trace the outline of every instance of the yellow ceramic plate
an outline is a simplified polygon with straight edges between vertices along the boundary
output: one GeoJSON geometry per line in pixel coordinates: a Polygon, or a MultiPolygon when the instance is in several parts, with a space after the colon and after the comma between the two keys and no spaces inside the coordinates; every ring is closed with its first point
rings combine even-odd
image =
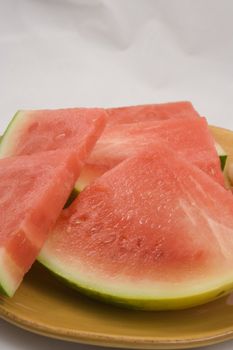
{"type": "MultiPolygon", "coordinates": [[[[108,346],[144,349],[177,349],[202,346],[233,338],[233,294],[202,306],[182,311],[164,312],[144,312],[125,310],[93,301],[70,289],[54,278],[43,268],[36,263],[25,279],[14,298],[8,299],[0,296],[0,316],[10,322],[34,332],[51,337],[72,341],[108,346]]],[[[233,133],[226,130],[212,127],[216,139],[228,152],[233,154],[233,133]]]]}

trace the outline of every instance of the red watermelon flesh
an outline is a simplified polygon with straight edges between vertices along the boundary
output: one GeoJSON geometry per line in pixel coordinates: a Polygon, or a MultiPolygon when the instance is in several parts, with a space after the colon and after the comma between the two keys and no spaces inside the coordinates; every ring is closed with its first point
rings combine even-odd
{"type": "Polygon", "coordinates": [[[146,309],[172,309],[189,307],[209,301],[228,291],[233,289],[233,201],[232,194],[226,190],[202,171],[176,153],[163,142],[151,144],[148,150],[126,160],[97,179],[84,190],[68,209],[64,210],[52,231],[39,257],[40,261],[52,271],[89,295],[123,305],[146,309]]]}
{"type": "Polygon", "coordinates": [[[164,121],[144,122],[128,124],[110,125],[108,124],[89,157],[77,183],[76,188],[80,191],[88,184],[96,178],[112,168],[128,157],[134,156],[146,146],[151,143],[160,138],[168,142],[172,149],[176,151],[204,171],[221,184],[224,185],[224,177],[220,166],[220,162],[214,144],[214,140],[208,129],[208,125],[205,118],[190,118],[183,119],[172,119],[164,121]]]}
{"type": "Polygon", "coordinates": [[[71,109],[49,110],[37,110],[21,111],[17,112],[7,129],[0,144],[0,158],[16,155],[26,155],[38,152],[68,148],[78,149],[81,153],[86,152],[86,156],[93,147],[97,139],[100,135],[105,125],[106,112],[102,109],[72,108],[71,109]]]}
{"type": "Polygon", "coordinates": [[[113,108],[106,109],[108,116],[108,124],[123,124],[135,122],[139,122],[165,120],[172,118],[172,119],[176,118],[199,117],[199,115],[190,102],[186,101],[181,101],[179,102],[174,102],[158,104],[150,104],[144,105],[132,106],[113,108]]]}
{"type": "Polygon", "coordinates": [[[86,157],[92,149],[105,125],[105,112],[101,110],[72,109],[72,110],[18,112],[12,121],[3,137],[0,148],[0,157],[5,157],[14,155],[18,156],[0,160],[0,173],[1,178],[0,189],[0,205],[6,214],[2,215],[0,233],[0,289],[9,296],[13,295],[24,275],[34,261],[46,238],[49,230],[55,222],[69,195],[79,174],[86,157]]]}
{"type": "Polygon", "coordinates": [[[19,285],[24,275],[28,270],[36,258],[47,237],[49,231],[55,223],[80,172],[81,162],[77,162],[77,156],[76,152],[68,150],[62,151],[51,151],[29,156],[23,156],[6,158],[0,160],[0,213],[1,211],[0,224],[0,289],[8,295],[12,296],[19,285]]]}

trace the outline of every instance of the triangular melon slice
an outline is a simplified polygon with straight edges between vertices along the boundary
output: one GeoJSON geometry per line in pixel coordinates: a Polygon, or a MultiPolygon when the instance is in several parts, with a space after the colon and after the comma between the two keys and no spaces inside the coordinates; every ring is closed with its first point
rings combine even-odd
{"type": "Polygon", "coordinates": [[[106,112],[102,109],[89,108],[68,108],[70,109],[46,110],[22,110],[17,112],[6,130],[1,140],[0,147],[0,158],[19,155],[27,155],[39,152],[68,148],[79,149],[80,152],[86,152],[86,157],[102,132],[105,125],[106,112]]]}
{"type": "Polygon", "coordinates": [[[209,131],[207,122],[205,118],[200,118],[190,117],[188,118],[174,118],[163,121],[156,121],[114,125],[108,123],[107,118],[107,125],[87,161],[75,186],[78,192],[82,191],[89,183],[127,158],[135,155],[145,147],[159,138],[164,140],[176,151],[208,174],[219,183],[224,185],[224,177],[221,170],[219,157],[216,151],[213,137],[209,131]]]}
{"type": "Polygon", "coordinates": [[[29,269],[36,258],[47,237],[49,231],[52,227],[57,219],[63,207],[80,171],[80,165],[77,161],[77,156],[75,152],[65,151],[51,151],[29,156],[22,156],[6,158],[0,160],[0,210],[1,214],[0,221],[0,288],[7,296],[12,296],[21,282],[24,275],[29,269]]]}
{"type": "Polygon", "coordinates": [[[68,209],[64,210],[52,231],[39,257],[41,263],[75,287],[89,295],[112,303],[140,309],[181,309],[201,304],[214,299],[233,289],[233,196],[209,176],[176,153],[164,143],[160,141],[138,155],[126,160],[96,180],[84,190],[68,209]]]}
{"type": "Polygon", "coordinates": [[[101,110],[95,110],[75,109],[75,110],[41,111],[26,111],[17,113],[4,135],[0,147],[0,157],[5,158],[0,160],[0,210],[1,214],[0,221],[0,290],[11,297],[19,285],[24,275],[28,270],[36,258],[38,253],[46,239],[49,231],[59,215],[79,175],[84,162],[102,131],[105,124],[105,112],[101,110]]]}

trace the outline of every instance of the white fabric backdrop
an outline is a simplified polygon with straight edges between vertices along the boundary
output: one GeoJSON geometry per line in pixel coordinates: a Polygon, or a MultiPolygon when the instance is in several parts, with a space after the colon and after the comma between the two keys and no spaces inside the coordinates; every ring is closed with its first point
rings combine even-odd
{"type": "MultiPolygon", "coordinates": [[[[0,132],[2,132],[16,110],[23,108],[53,108],[73,106],[111,106],[159,102],[173,100],[191,100],[201,114],[207,116],[210,123],[233,129],[233,0],[68,0],[0,0],[0,132]]],[[[78,349],[77,345],[68,345],[27,334],[0,321],[0,348],[5,350],[26,349],[49,349],[54,346],[58,349],[78,349]]],[[[211,349],[230,349],[232,342],[217,346],[211,349]]]]}

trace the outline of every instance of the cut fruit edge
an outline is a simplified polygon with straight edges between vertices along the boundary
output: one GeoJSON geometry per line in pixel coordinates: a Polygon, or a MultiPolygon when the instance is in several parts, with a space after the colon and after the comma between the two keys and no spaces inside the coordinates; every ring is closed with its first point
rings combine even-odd
{"type": "Polygon", "coordinates": [[[183,309],[203,304],[209,302],[226,294],[233,289],[233,276],[224,277],[220,279],[218,278],[210,283],[200,283],[200,281],[195,284],[191,284],[185,288],[174,293],[174,285],[171,292],[171,286],[162,286],[157,285],[155,290],[153,291],[150,284],[145,285],[143,281],[144,290],[142,290],[140,285],[140,293],[135,292],[135,285],[132,283],[131,289],[127,287],[128,283],[119,285],[118,290],[113,291],[109,285],[104,285],[105,281],[97,278],[94,281],[94,276],[87,277],[85,271],[77,277],[77,271],[72,271],[67,277],[67,271],[71,269],[67,267],[55,258],[53,258],[53,263],[45,257],[50,256],[50,252],[43,249],[43,252],[39,255],[38,260],[40,263],[59,279],[69,285],[73,288],[93,298],[119,305],[126,307],[145,310],[168,310],[183,309]]]}
{"type": "MultiPolygon", "coordinates": [[[[79,172],[80,167],[76,160],[75,152],[57,151],[50,151],[46,153],[45,163],[41,162],[41,156],[24,156],[1,159],[1,163],[8,164],[10,170],[14,168],[15,162],[17,167],[19,161],[18,171],[23,169],[24,173],[31,175],[31,173],[26,173],[29,165],[37,175],[38,163],[42,168],[42,172],[44,172],[43,165],[49,161],[48,172],[43,173],[49,176],[49,182],[37,193],[37,197],[32,204],[28,207],[29,211],[21,213],[22,222],[14,227],[9,233],[6,240],[0,247],[0,290],[2,294],[12,297],[20,284],[24,275],[29,269],[36,258],[47,236],[47,232],[57,219],[68,195],[74,184],[77,172],[79,172]],[[11,236],[11,231],[18,239],[17,243],[11,236]],[[37,161],[36,166],[31,167],[31,162],[35,161],[35,157],[37,161]],[[41,229],[38,224],[43,218],[43,224],[41,229]],[[49,209],[52,215],[45,215],[49,209]],[[57,194],[57,188],[61,191],[57,194]],[[48,209],[44,204],[48,204],[48,209]]],[[[39,181],[43,184],[44,179],[42,175],[39,181]]],[[[6,167],[3,166],[1,170],[6,171],[6,167]]],[[[34,178],[31,176],[30,180],[34,178]]],[[[27,192],[24,187],[25,193],[27,192]]],[[[15,179],[15,173],[13,179],[15,179]]],[[[7,186],[5,188],[7,192],[7,186]]],[[[10,197],[12,203],[12,198],[10,197]]]]}
{"type": "MultiPolygon", "coordinates": [[[[138,309],[161,310],[182,309],[206,303],[226,294],[233,289],[233,273],[228,263],[225,274],[214,273],[211,277],[207,278],[205,273],[201,278],[196,278],[181,284],[179,282],[175,283],[164,282],[156,283],[147,279],[135,283],[124,278],[113,277],[114,284],[111,285],[112,278],[106,278],[98,272],[88,270],[88,267],[79,259],[77,259],[77,264],[72,268],[68,261],[65,262],[54,254],[50,248],[45,246],[42,251],[38,259],[41,263],[61,279],[65,280],[68,284],[77,289],[92,297],[124,306],[138,309]]],[[[208,183],[208,176],[199,169],[197,169],[201,176],[205,178],[205,182],[208,183]]],[[[212,180],[214,187],[219,186],[212,180]]],[[[225,191],[221,186],[221,191],[225,191]]]]}
{"type": "MultiPolygon", "coordinates": [[[[98,167],[86,164],[86,166],[81,173],[79,178],[76,183],[75,186],[74,192],[75,196],[72,196],[72,199],[75,199],[77,195],[83,191],[85,187],[95,179],[100,176],[105,172],[103,169],[103,171],[99,168],[98,167]]],[[[226,164],[228,156],[227,152],[226,152],[220,144],[215,141],[215,148],[219,158],[221,167],[221,170],[224,171],[226,164]]],[[[71,202],[73,201],[69,201],[69,205],[71,202]]]]}
{"type": "Polygon", "coordinates": [[[19,111],[17,111],[9,123],[4,133],[1,135],[0,140],[0,158],[4,158],[5,157],[5,153],[7,154],[11,146],[10,142],[7,140],[12,139],[11,134],[14,135],[16,129],[18,132],[27,122],[30,117],[29,114],[26,118],[23,114],[20,118],[19,111]],[[21,120],[21,118],[24,122],[23,124],[21,120]]]}
{"type": "Polygon", "coordinates": [[[0,281],[2,281],[0,285],[0,293],[9,297],[12,297],[21,281],[21,274],[19,268],[13,261],[4,248],[0,248],[0,264],[1,266],[5,266],[6,268],[0,270],[0,281]],[[13,271],[14,273],[11,272],[13,271]]]}

